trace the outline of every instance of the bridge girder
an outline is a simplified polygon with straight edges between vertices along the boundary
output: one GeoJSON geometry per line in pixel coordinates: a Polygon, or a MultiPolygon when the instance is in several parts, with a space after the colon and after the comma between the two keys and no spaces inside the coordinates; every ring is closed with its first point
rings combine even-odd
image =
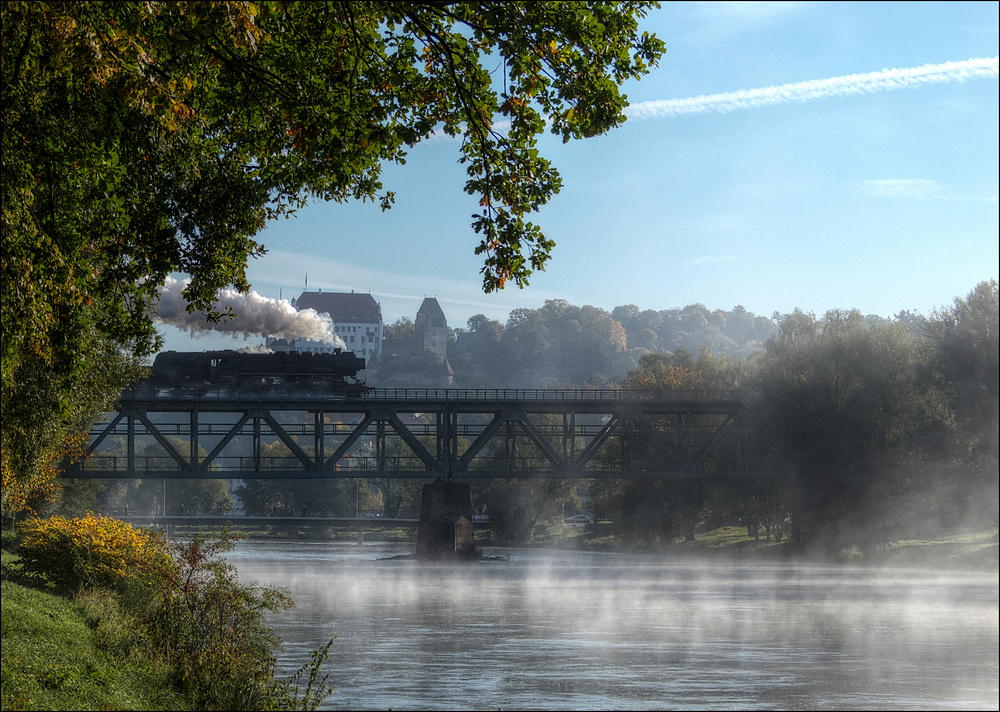
{"type": "Polygon", "coordinates": [[[307,396],[253,397],[187,397],[176,392],[124,393],[117,411],[92,430],[87,460],[66,466],[65,478],[214,478],[219,479],[369,477],[430,478],[543,477],[572,478],[666,478],[762,477],[765,473],[747,471],[742,435],[743,403],[730,391],[693,391],[653,394],[613,391],[378,390],[355,400],[331,400],[307,396]]]}

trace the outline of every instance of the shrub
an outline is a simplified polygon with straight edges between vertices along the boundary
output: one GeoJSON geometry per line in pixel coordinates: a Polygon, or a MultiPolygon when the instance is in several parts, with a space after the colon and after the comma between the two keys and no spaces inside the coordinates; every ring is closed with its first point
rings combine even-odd
{"type": "Polygon", "coordinates": [[[233,548],[238,537],[224,532],[217,540],[209,541],[199,535],[187,543],[168,544],[161,535],[113,519],[89,515],[78,519],[55,518],[29,520],[22,525],[23,540],[19,551],[24,575],[44,578],[62,592],[73,593],[103,649],[113,655],[149,657],[169,668],[172,684],[198,709],[248,710],[285,709],[316,709],[328,691],[326,679],[317,677],[330,645],[321,648],[297,674],[284,683],[275,680],[278,639],[266,622],[265,614],[292,606],[290,598],[282,590],[238,583],[234,568],[218,556],[233,548]]]}
{"type": "Polygon", "coordinates": [[[175,567],[162,536],[151,531],[137,528],[117,519],[89,515],[82,518],[69,519],[59,516],[43,519],[29,519],[20,526],[23,539],[19,548],[24,573],[28,575],[42,575],[60,591],[103,588],[119,591],[160,585],[175,567]]]}
{"type": "Polygon", "coordinates": [[[266,623],[265,612],[281,610],[292,605],[290,598],[280,590],[238,583],[233,567],[216,557],[233,547],[238,537],[225,532],[216,542],[197,537],[188,543],[171,545],[171,550],[177,565],[168,579],[160,606],[150,623],[150,633],[155,646],[169,656],[177,686],[201,709],[274,709],[282,695],[282,686],[274,680],[278,639],[266,623]]]}
{"type": "Polygon", "coordinates": [[[312,651],[310,661],[302,666],[279,687],[277,699],[278,707],[283,710],[315,710],[325,701],[328,694],[334,688],[328,683],[329,675],[319,677],[323,664],[328,658],[330,648],[334,642],[332,638],[322,647],[312,651]]]}

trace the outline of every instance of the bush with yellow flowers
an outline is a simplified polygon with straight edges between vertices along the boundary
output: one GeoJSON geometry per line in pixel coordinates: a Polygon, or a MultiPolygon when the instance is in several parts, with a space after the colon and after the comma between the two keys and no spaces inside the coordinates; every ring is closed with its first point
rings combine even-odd
{"type": "MultiPolygon", "coordinates": [[[[329,693],[326,679],[317,677],[331,644],[315,652],[311,661],[287,682],[276,681],[278,638],[268,625],[265,615],[293,605],[286,592],[254,584],[239,584],[234,567],[223,559],[239,537],[225,530],[213,541],[199,535],[187,542],[169,542],[161,535],[112,518],[91,515],[81,518],[31,519],[20,525],[22,577],[44,581],[79,601],[120,614],[136,635],[115,638],[120,645],[135,646],[138,639],[151,646],[156,658],[169,666],[169,679],[195,709],[255,710],[274,709],[315,709],[329,693]]],[[[149,650],[136,647],[136,654],[149,655],[149,650]]]]}
{"type": "Polygon", "coordinates": [[[136,527],[114,518],[90,515],[80,518],[51,517],[47,519],[30,519],[20,525],[22,540],[18,551],[25,575],[42,575],[60,591],[73,591],[83,588],[121,589],[165,580],[176,567],[162,535],[136,527]]]}

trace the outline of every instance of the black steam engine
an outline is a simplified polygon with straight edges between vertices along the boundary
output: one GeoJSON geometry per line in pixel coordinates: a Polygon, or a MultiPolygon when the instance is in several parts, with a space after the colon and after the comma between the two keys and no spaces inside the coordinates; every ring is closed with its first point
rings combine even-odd
{"type": "Polygon", "coordinates": [[[307,353],[291,352],[257,353],[232,351],[180,352],[168,351],[159,353],[154,360],[151,375],[143,384],[159,389],[176,389],[204,394],[214,391],[265,393],[272,392],[303,392],[348,397],[359,397],[369,390],[356,376],[365,366],[364,360],[351,352],[344,352],[339,349],[332,353],[307,353]]]}

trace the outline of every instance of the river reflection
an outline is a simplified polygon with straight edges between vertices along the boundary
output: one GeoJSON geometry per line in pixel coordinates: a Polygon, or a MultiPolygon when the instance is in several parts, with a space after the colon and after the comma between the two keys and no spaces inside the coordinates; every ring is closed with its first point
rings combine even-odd
{"type": "Polygon", "coordinates": [[[228,556],[242,579],[288,588],[297,606],[270,619],[285,644],[279,663],[292,670],[308,659],[309,651],[336,636],[327,667],[336,688],[324,709],[679,709],[998,708],[998,574],[775,563],[696,562],[652,556],[528,550],[486,550],[509,560],[437,565],[390,557],[412,551],[412,545],[244,541],[228,556]]]}

